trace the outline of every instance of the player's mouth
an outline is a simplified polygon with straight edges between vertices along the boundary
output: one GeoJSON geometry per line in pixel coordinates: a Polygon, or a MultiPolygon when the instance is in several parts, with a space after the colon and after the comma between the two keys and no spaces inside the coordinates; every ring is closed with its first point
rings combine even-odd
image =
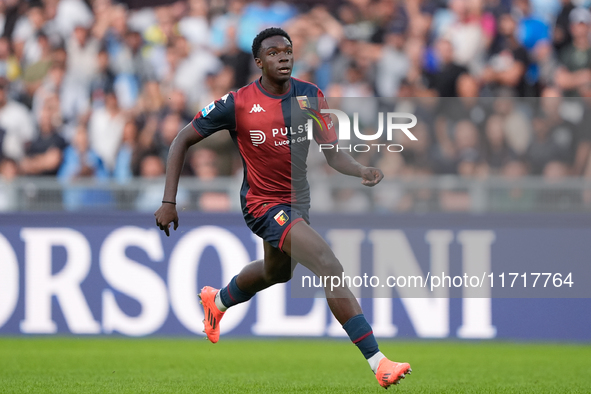
{"type": "Polygon", "coordinates": [[[278,70],[279,74],[282,74],[287,75],[291,73],[291,67],[280,67],[278,70]]]}

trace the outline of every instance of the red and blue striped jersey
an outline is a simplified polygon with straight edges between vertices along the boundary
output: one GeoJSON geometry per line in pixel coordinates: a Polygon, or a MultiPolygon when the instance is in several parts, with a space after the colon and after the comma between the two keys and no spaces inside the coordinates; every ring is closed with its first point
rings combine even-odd
{"type": "MultiPolygon", "coordinates": [[[[306,176],[307,168],[306,161],[310,142],[307,137],[307,119],[297,100],[317,111],[327,107],[322,91],[314,84],[291,77],[289,90],[285,94],[278,96],[264,90],[259,79],[235,92],[231,92],[204,108],[192,121],[192,125],[199,134],[206,137],[218,131],[227,129],[238,148],[244,164],[244,178],[241,190],[241,202],[244,215],[261,216],[272,206],[279,204],[289,204],[309,209],[310,203],[309,187],[306,176]]],[[[329,115],[323,114],[324,120],[329,127],[313,127],[314,140],[320,144],[337,144],[337,136],[329,115]]]]}

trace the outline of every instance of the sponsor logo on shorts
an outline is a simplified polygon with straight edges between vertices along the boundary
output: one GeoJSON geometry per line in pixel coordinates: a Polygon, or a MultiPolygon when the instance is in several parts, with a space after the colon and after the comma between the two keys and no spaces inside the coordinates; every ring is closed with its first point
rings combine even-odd
{"type": "Polygon", "coordinates": [[[282,210],[274,216],[274,218],[279,225],[282,226],[286,223],[289,219],[288,215],[283,211],[285,210],[282,210]]]}

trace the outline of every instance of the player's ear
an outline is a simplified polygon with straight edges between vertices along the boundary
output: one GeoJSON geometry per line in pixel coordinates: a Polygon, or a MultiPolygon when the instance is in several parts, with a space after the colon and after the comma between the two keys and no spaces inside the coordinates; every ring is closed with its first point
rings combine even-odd
{"type": "Polygon", "coordinates": [[[255,60],[255,65],[256,63],[257,68],[261,69],[263,68],[263,64],[261,59],[257,57],[257,58],[253,59],[255,60]]]}

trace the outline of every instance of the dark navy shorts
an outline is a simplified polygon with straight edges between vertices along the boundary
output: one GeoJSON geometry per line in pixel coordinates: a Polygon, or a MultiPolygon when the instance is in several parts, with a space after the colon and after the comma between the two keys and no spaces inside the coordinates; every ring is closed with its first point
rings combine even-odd
{"type": "Polygon", "coordinates": [[[292,225],[302,220],[309,224],[309,213],[308,209],[302,209],[283,204],[272,206],[263,216],[256,218],[252,217],[246,218],[246,223],[253,233],[260,237],[274,247],[282,250],[284,240],[292,225]]]}

